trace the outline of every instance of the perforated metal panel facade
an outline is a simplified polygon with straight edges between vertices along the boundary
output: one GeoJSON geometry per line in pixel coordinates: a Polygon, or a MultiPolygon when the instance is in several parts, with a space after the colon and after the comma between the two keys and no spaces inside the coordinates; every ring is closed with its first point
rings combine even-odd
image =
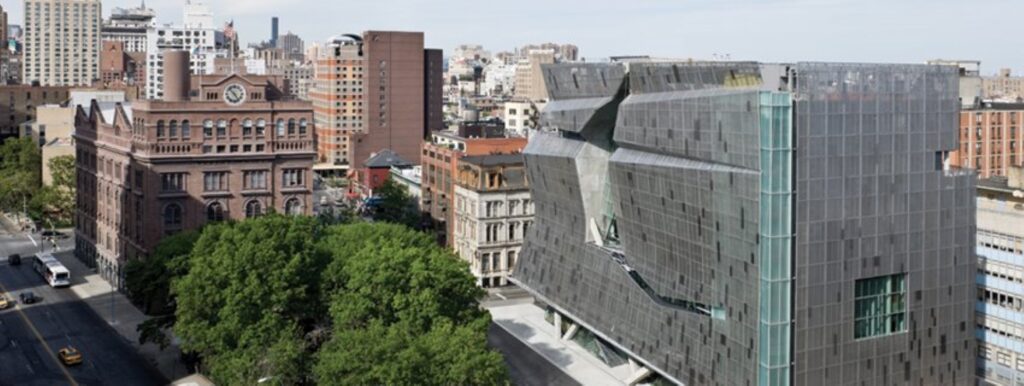
{"type": "Polygon", "coordinates": [[[941,157],[956,144],[957,84],[955,74],[942,68],[921,66],[809,64],[767,67],[755,63],[629,63],[576,65],[544,68],[555,110],[545,112],[545,125],[559,131],[532,138],[525,155],[537,215],[513,278],[569,318],[621,348],[671,381],[694,385],[965,384],[973,378],[972,308],[973,186],[972,175],[941,170],[941,157]],[[853,291],[857,279],[904,272],[907,282],[907,331],[855,341],[853,291]]]}

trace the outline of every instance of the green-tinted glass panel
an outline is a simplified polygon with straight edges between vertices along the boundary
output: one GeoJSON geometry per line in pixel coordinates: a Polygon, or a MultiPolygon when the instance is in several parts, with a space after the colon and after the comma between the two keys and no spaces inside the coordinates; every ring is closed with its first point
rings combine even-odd
{"type": "Polygon", "coordinates": [[[854,324],[855,338],[868,338],[887,335],[906,331],[905,316],[906,306],[905,302],[906,296],[905,273],[858,280],[855,284],[855,320],[854,324]]]}

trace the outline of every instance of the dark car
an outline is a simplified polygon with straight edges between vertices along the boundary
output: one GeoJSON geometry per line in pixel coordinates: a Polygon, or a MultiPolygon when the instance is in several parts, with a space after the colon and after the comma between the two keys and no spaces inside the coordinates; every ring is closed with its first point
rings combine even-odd
{"type": "Polygon", "coordinates": [[[41,234],[43,237],[48,238],[61,239],[65,239],[69,237],[67,234],[54,230],[44,230],[41,234]]]}
{"type": "Polygon", "coordinates": [[[8,261],[10,265],[12,265],[16,266],[21,264],[21,258],[20,254],[12,254],[8,256],[8,261]]]}
{"type": "Polygon", "coordinates": [[[31,304],[35,303],[39,301],[39,300],[38,296],[37,298],[34,293],[30,291],[27,291],[20,294],[20,299],[23,304],[31,304]]]}

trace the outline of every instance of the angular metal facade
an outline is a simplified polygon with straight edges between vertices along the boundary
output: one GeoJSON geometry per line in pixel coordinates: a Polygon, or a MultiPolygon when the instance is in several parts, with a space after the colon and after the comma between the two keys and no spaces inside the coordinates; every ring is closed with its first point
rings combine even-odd
{"type": "Polygon", "coordinates": [[[974,384],[975,343],[973,334],[976,260],[973,249],[975,234],[974,173],[941,170],[943,154],[957,147],[959,118],[958,81],[954,68],[938,66],[801,63],[796,66],[795,116],[796,148],[796,224],[794,374],[796,384],[833,384],[837,383],[953,385],[974,384]],[[854,339],[854,280],[900,273],[907,275],[907,332],[879,338],[854,339]]]}
{"type": "Polygon", "coordinates": [[[545,125],[559,131],[532,138],[525,154],[537,215],[512,278],[559,312],[623,350],[668,379],[688,385],[728,385],[961,383],[972,378],[973,344],[970,340],[971,278],[973,238],[973,181],[968,174],[954,175],[935,168],[935,158],[956,145],[956,75],[938,67],[801,64],[794,66],[763,66],[757,63],[635,64],[554,65],[543,69],[552,100],[544,114],[545,125]],[[854,340],[853,290],[857,279],[904,272],[909,282],[908,329],[888,336],[854,340]],[[884,101],[899,107],[878,107],[884,101]]]}

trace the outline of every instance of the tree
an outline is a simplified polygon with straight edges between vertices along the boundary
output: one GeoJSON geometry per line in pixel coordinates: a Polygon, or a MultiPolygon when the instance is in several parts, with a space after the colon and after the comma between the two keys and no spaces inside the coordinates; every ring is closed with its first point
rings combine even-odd
{"type": "Polygon", "coordinates": [[[28,137],[21,138],[8,138],[0,148],[0,209],[11,212],[21,213],[40,189],[41,181],[41,155],[38,146],[28,137]]]}
{"type": "Polygon", "coordinates": [[[489,315],[478,307],[478,299],[483,295],[463,262],[439,247],[428,235],[394,224],[362,223],[328,229],[322,243],[334,256],[324,275],[324,292],[329,302],[334,334],[318,353],[314,373],[318,380],[350,384],[498,384],[507,381],[507,372],[499,354],[486,347],[486,330],[489,323],[489,315]]]}
{"type": "Polygon", "coordinates": [[[136,327],[140,333],[139,343],[153,342],[164,348],[170,343],[164,331],[175,323],[176,297],[171,291],[171,279],[184,276],[188,271],[190,254],[199,237],[199,231],[185,231],[164,238],[154,249],[153,253],[143,259],[133,260],[128,263],[125,269],[125,283],[128,297],[134,303],[141,306],[146,313],[153,316],[136,327]]]}
{"type": "Polygon", "coordinates": [[[33,207],[37,209],[40,217],[45,218],[60,226],[71,226],[75,206],[76,172],[75,157],[68,155],[53,157],[47,162],[52,178],[51,185],[42,187],[34,198],[33,207]]]}
{"type": "Polygon", "coordinates": [[[395,182],[390,176],[382,185],[374,190],[374,194],[379,198],[379,202],[373,216],[375,220],[405,225],[416,230],[419,226],[421,217],[416,208],[415,202],[405,187],[395,182]]]}
{"type": "MultiPolygon", "coordinates": [[[[161,272],[171,277],[171,302],[176,302],[174,329],[185,351],[199,354],[205,370],[218,384],[252,384],[263,378],[274,384],[320,383],[326,384],[507,384],[507,370],[499,354],[486,346],[486,331],[491,319],[477,302],[483,294],[464,263],[435,244],[431,237],[398,224],[376,223],[330,224],[313,217],[268,215],[235,223],[222,223],[206,226],[187,255],[186,268],[172,268],[173,264],[139,266],[128,273],[143,280],[161,272]]],[[[168,244],[161,252],[169,256],[182,256],[187,243],[168,244]]],[[[141,293],[161,293],[137,282],[130,285],[141,293]]]]}
{"type": "Polygon", "coordinates": [[[274,384],[293,384],[303,382],[308,369],[308,345],[304,338],[326,314],[325,305],[320,302],[320,277],[327,260],[315,243],[320,228],[316,219],[302,216],[284,216],[271,214],[237,223],[220,223],[204,228],[190,255],[187,274],[172,280],[171,288],[177,297],[175,332],[183,341],[182,349],[199,353],[208,372],[218,383],[235,384],[254,384],[257,379],[272,375],[274,384]]]}

